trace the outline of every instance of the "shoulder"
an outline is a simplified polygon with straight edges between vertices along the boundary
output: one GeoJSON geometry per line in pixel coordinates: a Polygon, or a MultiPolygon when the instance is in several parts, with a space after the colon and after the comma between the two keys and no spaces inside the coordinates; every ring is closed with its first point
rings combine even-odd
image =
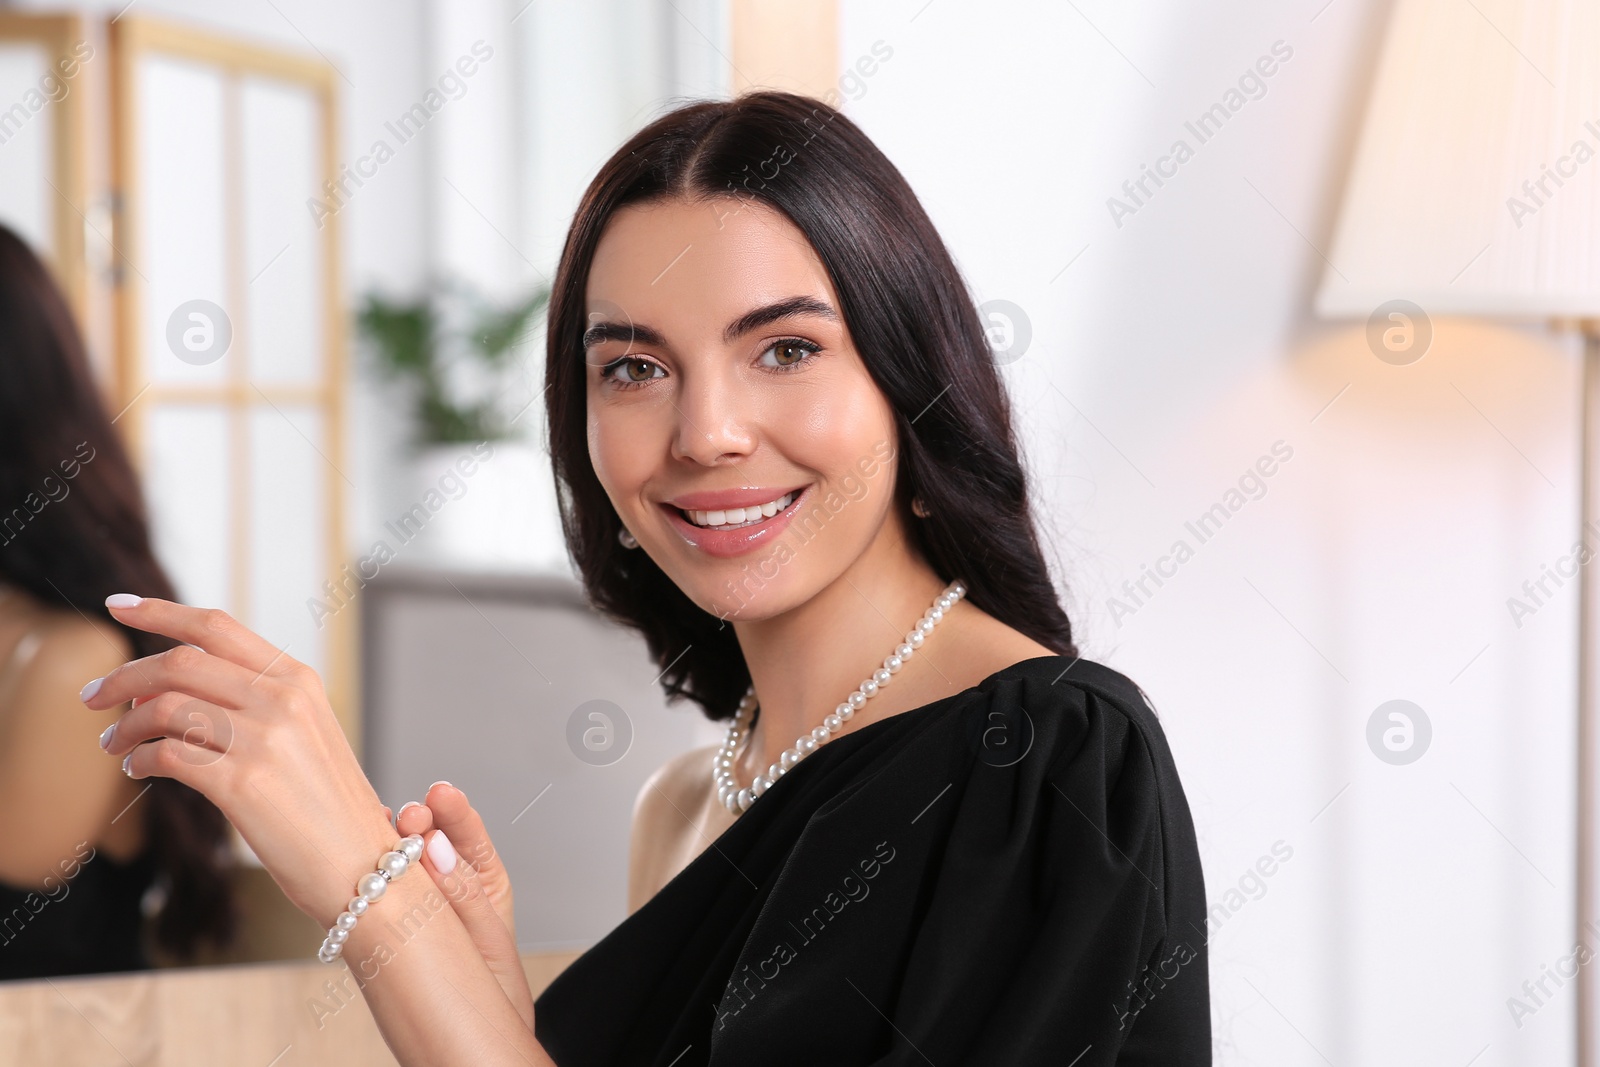
{"type": "Polygon", "coordinates": [[[686,751],[672,758],[652,772],[641,787],[635,799],[633,817],[636,833],[641,821],[653,825],[667,822],[665,816],[672,814],[677,822],[683,821],[681,815],[674,815],[674,809],[685,813],[701,799],[710,779],[709,771],[717,746],[710,745],[686,751]]]}
{"type": "Polygon", "coordinates": [[[717,748],[713,745],[690,750],[672,758],[652,773],[640,788],[633,807],[629,849],[629,912],[634,911],[653,895],[687,860],[686,853],[695,830],[696,816],[708,792],[710,763],[717,748]]]}
{"type": "Polygon", "coordinates": [[[1078,656],[1049,655],[1022,661],[990,676],[978,687],[987,716],[1004,719],[1009,716],[1020,720],[1022,726],[1046,731],[1055,738],[1063,756],[1071,747],[1094,743],[1115,744],[1133,735],[1160,750],[1161,759],[1170,761],[1164,733],[1149,696],[1132,679],[1112,667],[1078,656]]]}
{"type": "Polygon", "coordinates": [[[28,645],[18,644],[10,655],[17,664],[20,691],[34,698],[17,702],[24,707],[59,703],[60,694],[69,694],[75,700],[80,688],[91,679],[102,676],[132,658],[132,647],[125,633],[108,620],[87,619],[73,612],[41,612],[20,640],[28,645]]]}

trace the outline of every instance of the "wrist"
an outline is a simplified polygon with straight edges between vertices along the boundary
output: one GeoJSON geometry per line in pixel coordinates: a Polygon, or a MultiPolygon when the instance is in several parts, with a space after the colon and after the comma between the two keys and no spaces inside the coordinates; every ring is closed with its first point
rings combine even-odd
{"type": "Polygon", "coordinates": [[[422,865],[423,839],[419,834],[402,838],[390,827],[387,833],[374,839],[378,842],[368,853],[374,856],[366,868],[353,877],[339,910],[328,925],[328,930],[317,956],[323,963],[332,962],[340,956],[351,935],[365,917],[390,894],[390,885],[422,865]]]}

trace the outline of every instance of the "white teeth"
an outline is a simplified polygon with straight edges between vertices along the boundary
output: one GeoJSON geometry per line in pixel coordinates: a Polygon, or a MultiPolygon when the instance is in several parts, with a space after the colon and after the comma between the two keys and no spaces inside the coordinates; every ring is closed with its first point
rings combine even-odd
{"type": "Polygon", "coordinates": [[[707,527],[728,528],[751,524],[773,516],[790,505],[799,493],[792,491],[775,500],[759,505],[713,511],[687,510],[683,512],[695,525],[707,527]]]}

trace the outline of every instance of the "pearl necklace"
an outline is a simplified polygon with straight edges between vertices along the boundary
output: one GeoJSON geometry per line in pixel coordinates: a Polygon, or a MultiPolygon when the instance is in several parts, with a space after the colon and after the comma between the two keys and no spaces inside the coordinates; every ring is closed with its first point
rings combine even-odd
{"type": "Polygon", "coordinates": [[[853,691],[809,734],[803,735],[772,764],[765,775],[758,775],[748,788],[740,788],[733,774],[734,754],[748,733],[751,719],[758,704],[752,684],[742,699],[713,764],[713,782],[719,800],[728,811],[736,815],[741,814],[774,783],[802,759],[841,730],[857,711],[901,670],[905,663],[924,642],[935,626],[966,592],[965,584],[959,579],[950,583],[879,668],[853,691]]]}

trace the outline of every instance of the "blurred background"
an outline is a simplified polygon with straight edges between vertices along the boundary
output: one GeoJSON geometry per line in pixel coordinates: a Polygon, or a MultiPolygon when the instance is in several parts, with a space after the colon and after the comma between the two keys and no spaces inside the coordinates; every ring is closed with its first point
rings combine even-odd
{"type": "MultiPolygon", "coordinates": [[[[1599,312],[1600,48],[1595,3],[1572,0],[1226,0],[1218,4],[929,0],[468,0],[332,4],[290,0],[135,0],[129,4],[17,4],[0,9],[0,216],[45,255],[82,319],[102,389],[144,477],[160,556],[189,602],[221,606],[320,671],[383,799],[396,807],[446,778],[474,797],[515,874],[523,949],[581,949],[624,917],[626,832],[634,793],[657,764],[719,735],[692,708],[663,705],[641,643],[587,613],[564,554],[542,438],[542,301],[581,189],[617,144],[674,102],[776,85],[836,101],[906,174],[965,271],[1014,397],[1049,552],[1083,652],[1139,681],[1159,711],[1189,794],[1206,874],[1216,1062],[1232,1064],[1556,1064],[1576,1061],[1580,986],[1598,939],[1580,930],[1579,710],[1585,542],[1585,327],[1599,312]]],[[[247,960],[309,956],[321,932],[273,908],[271,882],[258,878],[247,960]]]]}

